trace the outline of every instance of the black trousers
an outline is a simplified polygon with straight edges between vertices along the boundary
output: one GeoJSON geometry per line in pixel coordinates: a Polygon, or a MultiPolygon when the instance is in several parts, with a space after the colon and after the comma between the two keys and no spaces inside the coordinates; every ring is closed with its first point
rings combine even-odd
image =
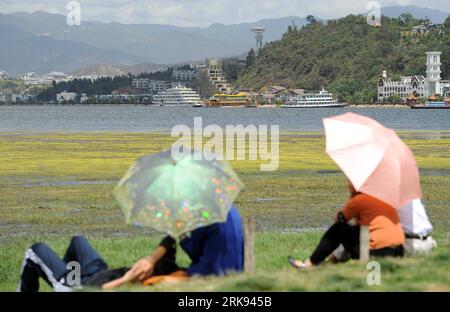
{"type": "MultiPolygon", "coordinates": [[[[344,222],[337,222],[329,228],[322,238],[319,244],[311,256],[310,259],[313,264],[319,264],[325,260],[332,252],[342,244],[344,248],[350,255],[352,259],[359,259],[359,248],[360,226],[352,226],[344,222]]],[[[388,256],[397,257],[403,257],[404,251],[403,246],[398,246],[390,247],[374,250],[370,250],[370,256],[375,257],[384,257],[388,256]]]]}
{"type": "Polygon", "coordinates": [[[107,265],[84,237],[80,236],[74,236],[71,241],[62,260],[48,245],[42,243],[37,243],[32,245],[26,252],[23,262],[18,290],[24,292],[33,292],[39,290],[39,278],[43,278],[55,291],[70,291],[72,287],[84,285],[93,275],[108,269],[107,265]],[[80,269],[79,273],[81,285],[70,285],[66,278],[73,268],[68,266],[68,262],[77,261],[80,269]]]}
{"type": "MultiPolygon", "coordinates": [[[[118,278],[125,274],[130,269],[126,267],[110,270],[106,263],[83,236],[74,236],[71,241],[62,260],[48,245],[41,243],[35,243],[26,252],[23,262],[18,290],[24,292],[34,292],[39,290],[39,279],[42,278],[46,282],[56,291],[71,291],[74,286],[81,286],[100,287],[105,283],[118,278]],[[81,285],[69,285],[67,278],[72,269],[68,267],[68,262],[76,261],[80,266],[80,279],[81,285]]],[[[180,269],[176,263],[176,241],[168,236],[162,240],[160,244],[166,248],[167,252],[155,265],[153,275],[166,275],[174,272],[180,269]]]]}

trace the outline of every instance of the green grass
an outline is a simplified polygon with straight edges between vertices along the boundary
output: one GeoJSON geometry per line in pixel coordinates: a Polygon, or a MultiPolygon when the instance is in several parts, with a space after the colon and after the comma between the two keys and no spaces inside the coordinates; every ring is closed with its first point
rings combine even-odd
{"type": "MultiPolygon", "coordinates": [[[[421,169],[424,198],[440,247],[431,257],[399,260],[381,260],[383,286],[368,287],[366,281],[367,271],[363,264],[357,262],[316,268],[310,272],[299,272],[289,268],[286,259],[287,254],[302,258],[307,257],[319,239],[321,234],[331,222],[336,211],[347,199],[346,179],[324,152],[324,137],[318,133],[283,133],[280,139],[280,170],[273,172],[259,172],[259,161],[232,161],[233,166],[248,188],[238,196],[237,203],[243,216],[255,216],[257,224],[256,271],[254,275],[241,275],[224,278],[194,279],[186,284],[162,285],[147,290],[389,290],[450,290],[449,264],[450,250],[446,240],[446,234],[450,227],[450,132],[402,132],[403,138],[414,151],[421,169]]],[[[119,208],[111,195],[112,188],[136,157],[168,148],[173,140],[169,135],[160,133],[110,133],[15,134],[0,134],[0,246],[0,291],[15,291],[21,262],[25,249],[36,241],[46,241],[62,254],[72,235],[83,234],[89,238],[111,267],[128,266],[140,257],[148,254],[161,236],[149,229],[137,229],[125,225],[119,208]]],[[[179,263],[186,266],[189,262],[183,253],[179,263]]],[[[126,290],[136,290],[127,286],[126,290]]]]}
{"type": "MultiPolygon", "coordinates": [[[[195,278],[189,281],[176,284],[162,284],[155,287],[143,287],[131,285],[120,288],[120,291],[309,291],[450,291],[450,246],[439,236],[440,247],[434,254],[428,257],[401,259],[380,259],[382,286],[369,286],[366,281],[369,271],[364,263],[353,261],[344,264],[334,265],[327,264],[308,271],[295,270],[289,266],[286,260],[287,254],[303,258],[307,257],[313,249],[321,234],[318,230],[304,233],[276,233],[270,232],[258,233],[256,244],[256,273],[235,275],[224,277],[195,278]]],[[[137,235],[133,237],[121,238],[99,238],[94,236],[90,237],[91,242],[111,267],[117,267],[128,266],[135,260],[146,255],[158,242],[158,237],[153,235],[149,236],[137,235]]],[[[61,237],[37,237],[12,239],[0,256],[0,291],[12,291],[16,285],[19,268],[25,249],[29,246],[29,242],[43,240],[49,243],[62,256],[69,240],[61,237]]],[[[188,257],[179,249],[179,264],[184,267],[189,264],[188,257]]],[[[51,290],[45,283],[41,282],[42,290],[47,291],[51,290]]]]}

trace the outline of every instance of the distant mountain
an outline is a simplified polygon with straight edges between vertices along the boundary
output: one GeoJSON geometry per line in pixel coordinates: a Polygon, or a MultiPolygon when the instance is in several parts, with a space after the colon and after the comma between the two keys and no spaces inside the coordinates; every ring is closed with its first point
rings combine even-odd
{"type": "Polygon", "coordinates": [[[442,11],[433,9],[417,7],[418,6],[391,6],[387,7],[382,7],[382,14],[389,17],[397,17],[404,13],[408,13],[412,14],[415,18],[420,19],[427,17],[434,23],[443,23],[450,13],[442,11]]]}
{"type": "Polygon", "coordinates": [[[102,64],[94,65],[80,69],[70,73],[70,74],[75,76],[92,75],[96,75],[103,76],[101,75],[110,76],[117,76],[130,74],[137,75],[144,73],[151,73],[166,70],[170,65],[163,65],[147,63],[139,63],[141,64],[125,65],[117,65],[115,66],[107,64],[102,64]]]}
{"type": "MultiPolygon", "coordinates": [[[[159,25],[130,25],[113,22],[114,23],[82,22],[81,26],[68,26],[63,15],[36,12],[31,14],[21,13],[6,15],[0,14],[0,25],[12,26],[35,35],[45,35],[54,39],[82,43],[103,50],[112,50],[141,58],[142,62],[159,63],[163,64],[199,60],[212,57],[221,57],[235,55],[247,50],[251,43],[251,34],[249,30],[249,44],[245,45],[203,37],[189,31],[185,32],[182,27],[159,25]]],[[[99,63],[108,63],[104,61],[99,63]]]]}
{"type": "Polygon", "coordinates": [[[294,16],[290,16],[273,19],[264,19],[251,23],[245,23],[226,25],[218,23],[213,24],[206,28],[192,27],[188,27],[184,28],[184,31],[207,38],[233,42],[245,45],[250,48],[256,45],[254,35],[251,33],[250,28],[257,26],[264,27],[267,29],[264,33],[264,41],[268,42],[281,39],[282,34],[286,31],[289,26],[295,26],[300,27],[306,24],[306,18],[294,16]]]}
{"type": "MultiPolygon", "coordinates": [[[[116,23],[82,22],[81,26],[67,26],[65,16],[38,11],[34,13],[28,13],[0,14],[0,24],[9,27],[13,27],[35,36],[33,44],[39,44],[39,38],[47,45],[51,44],[50,39],[79,44],[84,48],[92,47],[102,51],[108,51],[118,53],[104,58],[96,58],[98,64],[105,64],[118,65],[121,58],[128,62],[124,64],[146,62],[151,63],[168,64],[202,60],[213,57],[229,57],[245,53],[251,48],[255,46],[254,37],[249,28],[256,25],[268,28],[265,34],[266,41],[279,40],[288,26],[294,23],[299,26],[305,23],[304,18],[288,17],[277,19],[268,19],[253,23],[247,23],[232,25],[214,24],[206,28],[150,24],[132,25],[116,23]]],[[[39,63],[32,66],[33,70],[45,70],[59,66],[59,62],[53,63],[53,57],[43,54],[39,63]],[[44,59],[48,59],[47,64],[43,65],[44,59]]],[[[8,68],[13,72],[28,71],[27,62],[21,64],[10,62],[8,68]]],[[[85,67],[84,62],[72,61],[61,69],[72,71],[79,68],[72,67],[81,63],[81,67],[85,67]]],[[[11,55],[16,54],[22,46],[13,45],[7,53],[11,55]]],[[[87,65],[93,65],[92,60],[88,59],[87,65]]],[[[62,46],[54,48],[62,52],[62,46]]],[[[4,63],[0,63],[0,67],[5,67],[4,63]]],[[[66,55],[72,55],[69,50],[66,55]]],[[[46,52],[40,48],[36,50],[46,52]]]]}
{"type": "Polygon", "coordinates": [[[147,63],[140,63],[142,64],[127,65],[129,66],[122,65],[116,66],[126,73],[129,73],[134,75],[138,75],[144,73],[152,73],[154,72],[167,70],[167,68],[171,65],[166,65],[147,63]]]}
{"type": "Polygon", "coordinates": [[[122,70],[121,69],[111,65],[107,64],[97,64],[99,65],[95,65],[87,67],[81,69],[70,73],[71,75],[76,76],[94,75],[103,76],[112,76],[110,77],[125,75],[127,74],[127,72],[122,70]]]}
{"type": "MultiPolygon", "coordinates": [[[[127,65],[147,63],[151,65],[142,65],[145,71],[152,71],[155,64],[176,64],[202,60],[206,58],[244,55],[255,46],[255,39],[249,28],[254,26],[265,26],[264,41],[269,42],[279,40],[290,25],[302,26],[306,24],[306,19],[294,16],[271,19],[264,19],[256,22],[227,25],[217,23],[205,28],[199,27],[182,27],[169,25],[147,24],[121,24],[116,22],[108,23],[85,21],[79,26],[68,26],[64,15],[55,14],[40,11],[33,13],[0,14],[0,66],[14,75],[30,71],[45,72],[56,70],[69,72],[99,64],[108,64],[126,72],[120,65],[127,65]]],[[[417,18],[429,17],[433,22],[442,23],[449,14],[441,11],[411,6],[393,6],[383,8],[382,14],[396,17],[407,11],[417,18]]],[[[130,73],[141,73],[141,65],[129,69],[130,73]]],[[[161,65],[163,70],[168,65],[161,65]]]]}
{"type": "Polygon", "coordinates": [[[11,26],[0,25],[0,59],[0,67],[13,75],[24,73],[32,71],[40,73],[46,73],[55,70],[69,72],[78,68],[101,63],[122,64],[133,64],[141,61],[140,58],[118,51],[110,50],[104,50],[93,47],[84,43],[62,40],[58,40],[46,35],[35,35],[11,26]]]}

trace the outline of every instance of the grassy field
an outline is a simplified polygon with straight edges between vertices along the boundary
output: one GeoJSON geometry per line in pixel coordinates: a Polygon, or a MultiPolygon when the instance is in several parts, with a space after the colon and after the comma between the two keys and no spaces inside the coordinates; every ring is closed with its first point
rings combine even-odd
{"type": "MultiPolygon", "coordinates": [[[[439,244],[438,250],[430,257],[399,260],[387,259],[381,261],[383,286],[369,287],[366,282],[367,269],[364,264],[353,262],[335,266],[321,266],[309,272],[298,272],[288,266],[286,259],[288,254],[304,259],[311,252],[324,230],[329,226],[337,209],[346,201],[347,195],[345,178],[324,152],[324,141],[321,133],[285,133],[281,135],[279,171],[261,173],[258,161],[232,161],[233,166],[248,188],[238,196],[237,204],[243,216],[254,216],[257,222],[256,271],[254,275],[241,275],[224,278],[195,279],[187,283],[160,286],[146,290],[371,290],[450,290],[450,247],[446,238],[450,223],[450,132],[409,132],[400,133],[416,155],[421,171],[424,198],[439,244]]],[[[119,208],[111,194],[114,185],[133,161],[139,156],[169,148],[174,139],[164,133],[86,133],[42,134],[4,133],[0,135],[0,267],[0,291],[14,291],[17,284],[20,264],[25,250],[34,241],[46,241],[62,254],[72,234],[83,234],[89,238],[111,267],[125,266],[148,253],[157,243],[161,235],[150,230],[132,228],[125,225],[119,208]]],[[[187,257],[181,253],[180,265],[189,264],[187,257]]]]}

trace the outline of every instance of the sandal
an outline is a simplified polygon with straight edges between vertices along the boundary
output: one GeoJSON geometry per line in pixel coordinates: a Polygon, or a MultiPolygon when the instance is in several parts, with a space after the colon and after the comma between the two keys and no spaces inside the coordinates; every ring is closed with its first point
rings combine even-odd
{"type": "Polygon", "coordinates": [[[307,267],[305,263],[302,260],[301,265],[298,265],[296,260],[290,256],[288,256],[288,261],[291,265],[292,266],[295,268],[300,269],[306,269],[307,267]]]}

